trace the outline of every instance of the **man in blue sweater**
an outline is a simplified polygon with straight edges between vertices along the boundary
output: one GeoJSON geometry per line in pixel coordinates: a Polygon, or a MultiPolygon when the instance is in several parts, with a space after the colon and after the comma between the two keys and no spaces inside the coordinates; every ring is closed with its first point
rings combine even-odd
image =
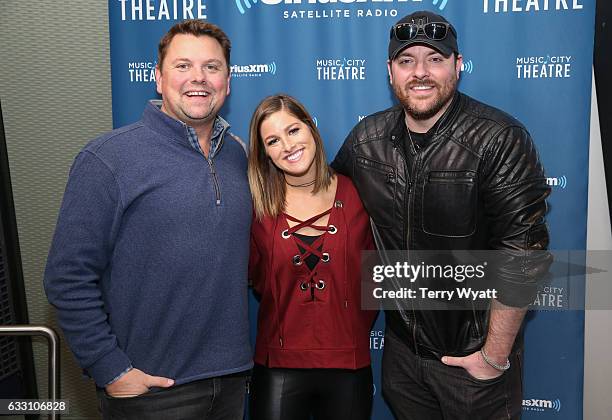
{"type": "Polygon", "coordinates": [[[96,383],[104,418],[242,419],[247,371],[252,367],[248,328],[247,277],[251,203],[246,172],[247,162],[243,144],[228,131],[228,124],[217,114],[230,91],[230,41],[219,27],[196,19],[174,25],[160,42],[156,78],[157,90],[162,96],[161,108],[149,102],[139,122],[107,133],[89,143],[76,158],[71,170],[45,272],[45,288],[49,300],[57,309],[58,321],[78,362],[96,383]]]}

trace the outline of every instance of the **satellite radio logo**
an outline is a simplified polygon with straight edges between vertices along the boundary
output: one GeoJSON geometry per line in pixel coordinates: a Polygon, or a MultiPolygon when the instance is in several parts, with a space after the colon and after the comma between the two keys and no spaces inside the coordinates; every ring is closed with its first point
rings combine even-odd
{"type": "Polygon", "coordinates": [[[330,19],[341,18],[398,17],[398,10],[394,8],[388,8],[395,3],[422,3],[426,1],[430,2],[433,6],[441,11],[445,9],[450,0],[234,0],[234,4],[241,15],[243,15],[252,9],[261,5],[272,6],[284,6],[281,16],[285,19],[330,19]],[[305,8],[314,5],[339,5],[335,8],[315,9],[311,7],[306,10],[305,8]],[[381,7],[367,7],[371,4],[375,4],[381,7]],[[392,3],[390,4],[380,5],[377,3],[392,3]]]}
{"type": "Polygon", "coordinates": [[[522,406],[524,411],[533,411],[542,412],[550,410],[558,412],[562,411],[561,410],[561,402],[558,398],[554,400],[550,400],[528,399],[522,401],[522,406]]]}
{"type": "Polygon", "coordinates": [[[562,177],[547,177],[546,180],[547,185],[553,187],[558,187],[564,190],[567,186],[567,179],[565,175],[560,176],[562,177]]]}
{"type": "Polygon", "coordinates": [[[448,0],[440,0],[442,1],[437,0],[433,0],[433,5],[438,7],[438,9],[442,11],[446,7],[448,0]],[[439,6],[438,4],[439,2],[439,6]]]}
{"type": "Polygon", "coordinates": [[[237,7],[240,14],[244,14],[246,11],[252,7],[252,4],[256,4],[259,0],[235,0],[236,7],[237,7]]]}
{"type": "Polygon", "coordinates": [[[469,74],[473,73],[474,67],[472,60],[466,60],[464,56],[464,59],[461,66],[461,72],[469,74]]]}
{"type": "Polygon", "coordinates": [[[277,64],[273,61],[266,64],[256,64],[238,65],[234,65],[230,66],[231,76],[235,78],[244,77],[261,77],[266,74],[274,76],[277,71],[277,64]]]}

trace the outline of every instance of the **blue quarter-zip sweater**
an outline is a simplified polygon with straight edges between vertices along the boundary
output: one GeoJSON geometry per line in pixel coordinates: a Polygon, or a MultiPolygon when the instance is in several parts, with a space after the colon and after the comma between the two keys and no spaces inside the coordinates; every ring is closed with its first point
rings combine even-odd
{"type": "Polygon", "coordinates": [[[214,157],[208,159],[189,144],[187,125],[164,114],[155,105],[147,104],[141,121],[106,134],[89,143],[76,158],[71,170],[47,264],[44,282],[48,299],[57,309],[58,321],[77,360],[101,388],[132,366],[152,375],[173,378],[177,384],[246,370],[252,366],[248,329],[247,276],[250,225],[252,209],[246,171],[247,162],[243,147],[225,131],[214,157]]]}

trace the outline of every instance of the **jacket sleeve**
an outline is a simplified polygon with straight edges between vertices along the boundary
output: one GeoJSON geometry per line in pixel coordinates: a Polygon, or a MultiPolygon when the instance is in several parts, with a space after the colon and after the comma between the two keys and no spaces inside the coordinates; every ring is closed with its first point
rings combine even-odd
{"type": "Polygon", "coordinates": [[[116,337],[111,330],[104,304],[101,285],[103,274],[109,264],[115,236],[120,220],[122,205],[118,186],[114,177],[108,167],[90,152],[84,151],[78,155],[71,169],[48,259],[44,276],[44,286],[49,302],[56,307],[58,322],[64,333],[70,347],[80,365],[95,381],[99,387],[105,386],[131,366],[129,358],[119,347],[116,337]]]}
{"type": "Polygon", "coordinates": [[[353,172],[354,166],[353,162],[354,158],[353,152],[354,134],[355,129],[353,129],[346,138],[344,142],[330,166],[337,172],[346,176],[352,179],[354,174],[353,172]]]}
{"type": "Polygon", "coordinates": [[[547,251],[549,239],[545,218],[547,208],[546,199],[550,192],[536,149],[528,132],[521,126],[512,126],[500,131],[485,153],[482,184],[483,199],[489,234],[489,249],[495,250],[495,279],[498,292],[498,300],[505,305],[515,307],[524,307],[532,302],[539,286],[546,276],[553,257],[547,251]]]}

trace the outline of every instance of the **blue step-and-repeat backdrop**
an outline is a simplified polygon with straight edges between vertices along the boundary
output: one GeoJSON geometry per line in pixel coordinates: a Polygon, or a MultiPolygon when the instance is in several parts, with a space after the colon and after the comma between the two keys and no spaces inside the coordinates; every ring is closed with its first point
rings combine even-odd
{"type": "MultiPolygon", "coordinates": [[[[595,0],[109,0],[114,127],[118,127],[138,120],[148,99],[157,98],[154,80],[158,41],[173,23],[188,18],[205,19],[221,26],[232,41],[232,92],[221,113],[231,123],[233,132],[244,139],[248,139],[248,124],[254,108],[265,95],[281,92],[289,93],[303,102],[314,116],[325,141],[328,156],[331,160],[350,130],[362,117],[392,105],[394,98],[389,85],[386,64],[389,27],[405,15],[424,8],[443,15],[457,27],[460,50],[464,57],[460,86],[461,91],[511,113],[527,126],[537,145],[553,190],[548,219],[552,235],[551,248],[558,250],[586,249],[586,231],[591,74],[594,30],[595,0]]],[[[580,311],[548,311],[565,305],[569,298],[567,288],[553,284],[539,294],[528,317],[526,332],[525,388],[523,406],[523,419],[582,419],[584,313],[580,311]]],[[[370,336],[376,385],[379,390],[380,358],[384,342],[384,319],[381,315],[370,336]]],[[[392,419],[391,414],[377,391],[373,416],[376,420],[392,419]]]]}

